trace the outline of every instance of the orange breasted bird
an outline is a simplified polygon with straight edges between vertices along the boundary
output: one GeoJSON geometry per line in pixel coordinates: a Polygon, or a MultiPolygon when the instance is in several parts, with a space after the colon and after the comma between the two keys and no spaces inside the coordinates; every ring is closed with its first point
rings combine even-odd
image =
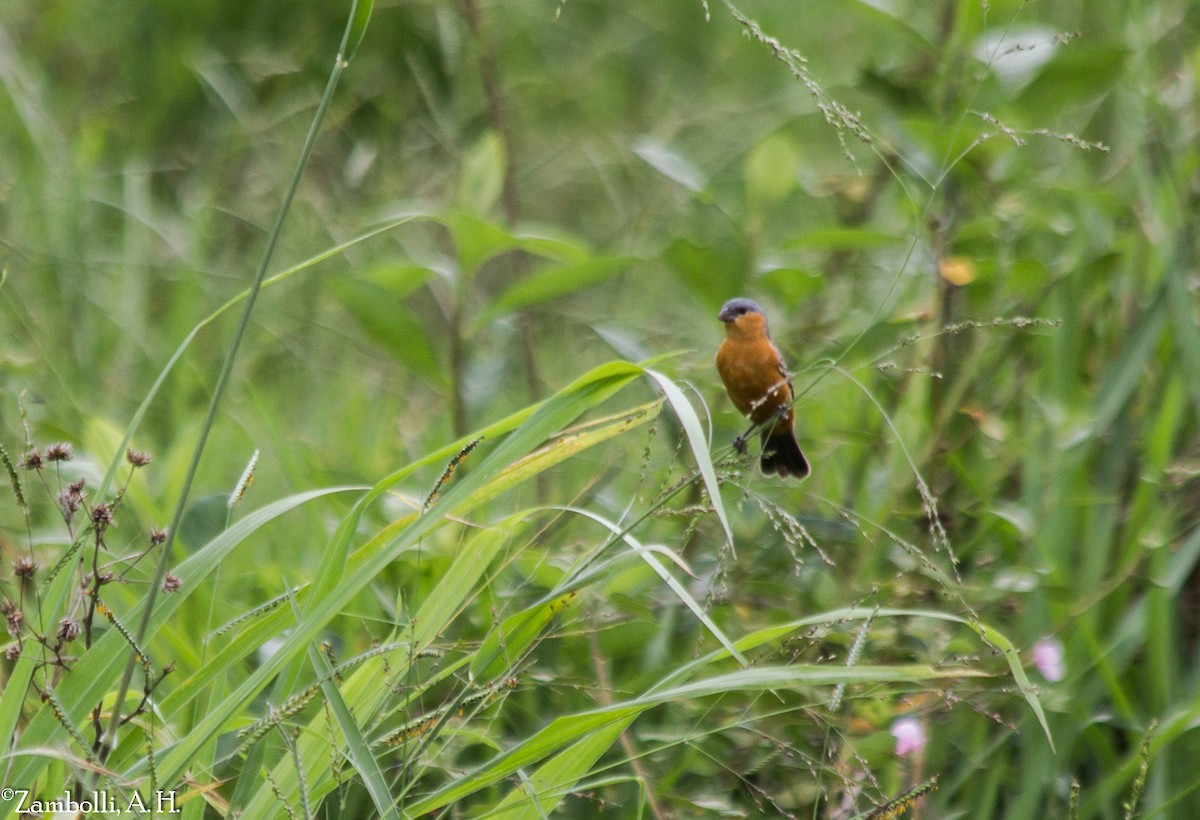
{"type": "Polygon", "coordinates": [[[735,449],[744,453],[746,449],[746,436],[757,426],[766,425],[761,434],[762,452],[760,464],[763,473],[803,479],[810,473],[809,466],[794,436],[793,391],[790,376],[779,351],[771,339],[765,315],[757,303],[747,298],[734,298],[725,303],[717,316],[725,327],[726,336],[716,353],[716,367],[730,398],[739,411],[751,420],[752,428],[734,440],[735,449]]]}

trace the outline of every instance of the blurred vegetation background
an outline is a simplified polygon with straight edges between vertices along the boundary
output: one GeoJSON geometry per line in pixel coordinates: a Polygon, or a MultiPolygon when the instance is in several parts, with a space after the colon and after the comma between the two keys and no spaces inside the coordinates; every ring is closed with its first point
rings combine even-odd
{"type": "MultiPolygon", "coordinates": [[[[752,680],[655,701],[540,805],[576,814],[861,816],[937,775],[938,788],[908,809],[919,817],[1193,817],[1199,815],[1200,453],[1200,332],[1195,309],[1200,4],[1179,0],[1150,3],[967,1],[557,3],[375,3],[366,36],[338,86],[270,269],[295,272],[262,291],[174,545],[174,564],[229,531],[225,500],[254,451],[260,455],[248,508],[343,484],[387,489],[364,510],[343,494],[299,505],[215,563],[149,645],[156,663],[179,666],[162,686],[187,707],[123,746],[118,769],[134,783],[217,702],[234,709],[221,732],[242,728],[322,677],[299,643],[270,693],[231,694],[265,656],[249,637],[230,649],[215,627],[322,576],[332,543],[363,549],[420,506],[464,441],[611,360],[649,361],[682,389],[708,427],[724,503],[716,505],[692,471],[697,461],[672,406],[631,415],[661,392],[651,378],[596,399],[561,459],[412,544],[312,628],[346,658],[393,639],[411,649],[403,672],[386,668],[393,704],[345,699],[367,735],[400,732],[407,751],[377,751],[378,767],[399,812],[453,804],[456,817],[537,811],[512,795],[537,792],[536,757],[452,797],[451,787],[559,719],[642,697],[720,646],[691,610],[641,561],[606,563],[561,613],[563,585],[608,531],[549,507],[576,505],[682,557],[675,574],[728,636],[781,632],[753,646],[752,665],[845,671],[846,684],[752,680]],[[713,371],[720,303],[736,295],[760,300],[796,378],[798,431],[815,473],[802,485],[764,478],[727,446],[743,427],[713,371]],[[415,660],[414,616],[477,534],[528,517],[511,550],[456,602],[459,619],[425,640],[444,660],[415,660]],[[498,675],[485,635],[554,598],[554,615],[498,675]],[[1041,639],[1064,650],[1061,681],[1039,674],[1030,651],[1041,639]],[[916,717],[928,743],[899,755],[890,730],[901,718],[916,717]],[[466,699],[478,710],[470,721],[450,713],[433,735],[409,722],[466,699]],[[873,682],[850,675],[858,665],[934,669],[873,682]],[[513,685],[486,698],[462,665],[513,685]],[[606,440],[585,439],[611,416],[629,420],[606,440]],[[199,680],[210,639],[223,677],[199,680]],[[738,556],[728,548],[716,510],[728,512],[738,556]],[[1030,677],[1014,678],[1003,641],[1030,677]],[[1044,707],[1052,748],[1031,704],[1044,707]]],[[[0,440],[15,465],[30,448],[71,441],[76,454],[65,474],[97,487],[125,432],[155,459],[122,497],[115,554],[170,520],[234,324],[232,310],[201,327],[134,429],[134,415],[186,335],[248,286],[332,66],[348,9],[336,4],[0,2],[0,440]]],[[[191,812],[312,815],[381,810],[362,760],[319,731],[331,708],[306,701],[283,720],[327,741],[313,760],[281,729],[254,752],[217,746],[187,761],[191,812]]],[[[9,567],[29,553],[44,572],[74,540],[33,470],[17,468],[29,505],[0,504],[3,594],[32,612],[71,604],[37,599],[9,567]]],[[[78,749],[35,773],[48,795],[78,780],[78,749]]],[[[499,437],[488,436],[449,481],[486,480],[499,437]]],[[[131,612],[145,585],[114,585],[111,607],[131,612]]],[[[43,705],[34,690],[10,714],[17,733],[43,705]]],[[[42,742],[71,749],[63,719],[48,720],[42,742]]],[[[307,622],[284,606],[262,640],[307,622]]]]}

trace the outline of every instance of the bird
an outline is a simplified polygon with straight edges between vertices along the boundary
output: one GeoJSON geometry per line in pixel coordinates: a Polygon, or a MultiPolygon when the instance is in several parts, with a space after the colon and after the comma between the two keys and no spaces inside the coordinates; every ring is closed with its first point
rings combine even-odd
{"type": "Polygon", "coordinates": [[[724,304],[717,317],[725,326],[725,337],[716,353],[716,367],[727,393],[736,408],[752,422],[752,428],[734,440],[734,447],[741,453],[746,453],[746,438],[757,426],[766,425],[761,433],[762,452],[759,465],[764,474],[803,479],[810,474],[809,465],[794,435],[793,389],[790,376],[780,352],[771,339],[766,317],[760,305],[750,298],[732,298],[724,304]]]}

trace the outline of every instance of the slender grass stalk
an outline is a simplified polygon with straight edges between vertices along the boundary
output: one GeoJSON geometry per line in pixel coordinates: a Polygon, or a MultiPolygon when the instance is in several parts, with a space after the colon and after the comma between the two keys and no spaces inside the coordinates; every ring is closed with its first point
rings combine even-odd
{"type": "MultiPolygon", "coordinates": [[[[138,645],[144,640],[152,615],[157,594],[167,570],[175,537],[182,522],[193,483],[243,339],[259,292],[262,287],[286,218],[290,210],[319,131],[342,75],[363,37],[373,4],[372,0],[353,0],[345,31],[325,89],[308,131],[289,185],[269,234],[229,348],[217,380],[181,490],[148,592],[136,635],[138,645]]],[[[121,724],[122,708],[137,662],[136,654],[131,654],[124,671],[99,755],[102,763],[115,745],[117,731],[121,724]]]]}

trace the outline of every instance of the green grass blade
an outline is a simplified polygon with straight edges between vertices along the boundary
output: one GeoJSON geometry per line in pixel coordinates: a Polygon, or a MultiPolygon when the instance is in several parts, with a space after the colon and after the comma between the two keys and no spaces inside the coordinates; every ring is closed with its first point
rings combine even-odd
{"type": "MultiPolygon", "coordinates": [[[[233,550],[261,527],[304,503],[336,493],[352,491],[358,488],[334,488],[293,495],[249,513],[207,545],[180,563],[176,569],[177,574],[188,581],[180,592],[159,599],[149,620],[148,636],[152,636],[178,609],[190,594],[233,550]]],[[[102,635],[91,648],[76,662],[71,675],[64,677],[56,692],[68,718],[77,723],[82,722],[92,707],[111,693],[116,684],[127,646],[114,629],[102,635]]],[[[30,721],[17,745],[18,750],[50,747],[64,742],[63,731],[48,708],[40,708],[30,721]]],[[[50,760],[40,755],[19,758],[13,765],[12,782],[34,783],[50,760]]],[[[126,620],[138,617],[145,604],[145,599],[123,616],[126,620]]]]}
{"type": "Polygon", "coordinates": [[[621,730],[640,713],[663,703],[739,692],[765,692],[798,687],[831,686],[840,683],[917,683],[950,678],[978,677],[987,674],[970,668],[941,669],[920,665],[880,666],[855,666],[794,665],[745,669],[668,688],[656,688],[642,697],[582,713],[557,718],[546,727],[518,745],[425,798],[405,807],[408,816],[418,816],[450,805],[478,790],[494,784],[512,775],[519,769],[533,764],[595,733],[619,723],[621,730]]]}
{"type": "Polygon", "coordinates": [[[541,765],[533,774],[523,781],[523,787],[514,788],[496,807],[484,816],[491,818],[528,817],[535,811],[547,816],[558,804],[592,768],[604,753],[609,750],[635,718],[631,717],[627,720],[616,721],[603,727],[562,750],[541,765]]]}
{"type": "Polygon", "coordinates": [[[707,441],[696,412],[681,390],[666,376],[651,369],[645,369],[646,374],[655,380],[663,391],[679,419],[699,468],[709,497],[723,528],[728,543],[735,559],[734,540],[728,517],[723,504],[707,441]]]}
{"type": "Polygon", "coordinates": [[[388,785],[378,761],[371,751],[350,709],[343,698],[333,677],[333,670],[328,660],[315,645],[308,646],[309,659],[322,682],[321,687],[327,704],[332,712],[346,744],[346,755],[374,803],[378,817],[388,820],[398,820],[399,816],[395,808],[388,785]]]}
{"type": "MultiPolygon", "coordinates": [[[[655,554],[630,535],[624,528],[605,518],[589,511],[575,508],[563,508],[599,523],[620,538],[653,569],[685,606],[742,666],[749,666],[748,662],[733,643],[707,614],[699,604],[667,569],[655,554]]],[[[672,557],[676,564],[686,569],[686,565],[679,557],[672,557]]]]}
{"type": "Polygon", "coordinates": [[[1158,292],[1152,304],[1144,310],[1132,332],[1131,337],[1116,360],[1106,371],[1104,377],[1096,391],[1093,407],[1093,418],[1089,430],[1092,436],[1103,434],[1130,399],[1137,388],[1143,383],[1145,369],[1161,339],[1162,329],[1167,319],[1167,289],[1164,285],[1158,292]]]}
{"type": "MultiPolygon", "coordinates": [[[[270,680],[286,663],[307,645],[327,623],[343,611],[388,564],[426,535],[445,523],[445,517],[459,514],[481,490],[507,467],[562,429],[583,413],[601,403],[640,375],[641,368],[627,363],[615,363],[597,367],[539,406],[520,427],[506,438],[472,470],[448,488],[426,513],[377,541],[372,550],[360,552],[325,594],[312,597],[305,615],[275,654],[246,678],[236,690],[205,717],[195,731],[165,754],[159,764],[160,776],[167,781],[182,776],[199,746],[198,736],[220,731],[270,680]]],[[[248,810],[253,811],[256,805],[268,811],[266,804],[252,803],[248,810]]]]}

